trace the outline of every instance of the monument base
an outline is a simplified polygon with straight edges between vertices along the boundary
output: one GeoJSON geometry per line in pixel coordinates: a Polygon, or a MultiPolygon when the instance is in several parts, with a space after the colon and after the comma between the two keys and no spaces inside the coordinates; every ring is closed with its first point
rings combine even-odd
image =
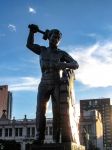
{"type": "Polygon", "coordinates": [[[60,144],[56,143],[54,143],[39,145],[31,144],[29,148],[29,150],[85,150],[85,147],[83,146],[79,146],[76,144],[72,142],[68,142],[70,143],[58,143],[60,144]]]}

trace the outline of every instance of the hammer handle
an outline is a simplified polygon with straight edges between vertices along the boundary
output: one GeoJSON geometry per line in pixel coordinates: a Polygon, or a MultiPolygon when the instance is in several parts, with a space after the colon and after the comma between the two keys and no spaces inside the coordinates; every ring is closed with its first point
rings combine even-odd
{"type": "Polygon", "coordinates": [[[44,34],[45,34],[45,32],[39,29],[38,32],[44,34]]]}

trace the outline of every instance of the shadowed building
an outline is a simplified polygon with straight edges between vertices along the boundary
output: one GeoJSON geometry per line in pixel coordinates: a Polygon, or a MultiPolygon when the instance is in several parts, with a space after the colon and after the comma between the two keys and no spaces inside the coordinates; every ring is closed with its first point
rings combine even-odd
{"type": "MultiPolygon", "coordinates": [[[[21,144],[21,150],[25,150],[30,148],[26,148],[27,146],[33,142],[36,138],[36,120],[34,119],[27,119],[26,114],[24,118],[25,119],[20,119],[16,120],[14,117],[12,120],[7,119],[3,118],[5,119],[0,118],[0,140],[16,141],[16,142],[21,144]]],[[[53,144],[53,129],[52,122],[53,124],[52,118],[47,118],[46,123],[45,137],[45,141],[44,141],[47,145],[51,143],[53,144]]],[[[84,150],[84,147],[82,146],[80,146],[80,150],[84,150]]]]}
{"type": "MultiPolygon", "coordinates": [[[[21,143],[21,150],[25,150],[25,146],[27,143],[31,143],[36,137],[36,130],[35,123],[36,123],[35,119],[27,119],[26,114],[24,118],[25,119],[19,119],[17,120],[14,118],[11,120],[4,117],[3,116],[5,116],[4,112],[3,112],[2,117],[0,119],[0,140],[4,140],[13,141],[13,140],[19,143],[21,143]]],[[[46,132],[45,139],[45,143],[53,143],[52,132],[52,119],[48,118],[47,117],[46,132]]]]}
{"type": "Polygon", "coordinates": [[[101,148],[99,149],[103,150],[103,126],[102,122],[101,115],[97,110],[88,110],[90,111],[85,111],[83,112],[83,116],[81,116],[80,121],[80,141],[82,145],[85,145],[86,149],[89,150],[94,150],[96,148],[101,148]]]}
{"type": "Polygon", "coordinates": [[[112,106],[110,104],[110,98],[102,98],[100,99],[92,99],[80,100],[80,114],[82,119],[84,115],[85,110],[86,111],[89,111],[96,110],[100,112],[101,114],[102,121],[103,125],[103,143],[105,148],[109,147],[107,148],[111,149],[112,145],[111,142],[112,144],[112,112],[111,114],[112,110],[112,106]]]}
{"type": "Polygon", "coordinates": [[[12,93],[8,91],[8,85],[4,85],[0,86],[0,118],[2,115],[4,109],[6,111],[6,115],[7,119],[11,119],[12,111],[12,93]]]}

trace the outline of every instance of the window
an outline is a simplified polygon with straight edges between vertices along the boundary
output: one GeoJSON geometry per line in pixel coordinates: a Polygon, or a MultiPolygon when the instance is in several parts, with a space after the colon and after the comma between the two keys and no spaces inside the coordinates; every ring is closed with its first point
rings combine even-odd
{"type": "Polygon", "coordinates": [[[12,134],[12,128],[9,128],[9,135],[11,138],[12,134]]]}
{"type": "Polygon", "coordinates": [[[90,100],[89,103],[90,107],[92,104],[90,100]]]}
{"type": "Polygon", "coordinates": [[[32,127],[32,137],[36,136],[35,135],[35,127],[32,127]]]}
{"type": "Polygon", "coordinates": [[[49,127],[49,135],[52,135],[53,133],[53,128],[51,127],[49,127]]]}
{"type": "Polygon", "coordinates": [[[19,136],[22,136],[23,130],[22,128],[19,128],[19,136]]]}
{"type": "Polygon", "coordinates": [[[12,134],[12,128],[5,128],[5,137],[6,137],[10,136],[11,138],[12,134]]]}
{"type": "Polygon", "coordinates": [[[15,136],[18,136],[18,128],[15,128],[15,136]]]}
{"type": "Polygon", "coordinates": [[[8,137],[8,128],[6,128],[5,131],[5,137],[8,137]]]}
{"type": "Polygon", "coordinates": [[[27,137],[30,137],[30,127],[28,127],[27,130],[27,137]]]}
{"type": "Polygon", "coordinates": [[[95,99],[95,105],[99,104],[98,103],[97,99],[96,101],[95,99]]]}
{"type": "Polygon", "coordinates": [[[23,133],[23,129],[21,128],[15,128],[15,136],[22,136],[23,133]]]}
{"type": "Polygon", "coordinates": [[[46,127],[45,134],[46,135],[48,135],[48,127],[46,127]]]}
{"type": "Polygon", "coordinates": [[[2,129],[0,129],[0,137],[2,137],[2,129]]]}

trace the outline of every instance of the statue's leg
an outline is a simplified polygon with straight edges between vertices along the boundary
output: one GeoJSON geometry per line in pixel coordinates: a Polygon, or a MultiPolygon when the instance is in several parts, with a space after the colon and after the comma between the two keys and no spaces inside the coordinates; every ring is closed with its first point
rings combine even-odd
{"type": "Polygon", "coordinates": [[[43,142],[45,138],[45,134],[46,120],[45,114],[46,112],[46,106],[50,96],[50,92],[48,87],[50,86],[44,85],[39,85],[37,99],[37,103],[36,118],[36,122],[37,136],[37,140],[39,143],[43,143],[43,142]]]}
{"type": "Polygon", "coordinates": [[[53,116],[53,141],[57,143],[59,143],[60,139],[60,111],[59,96],[59,86],[55,86],[55,90],[54,88],[51,98],[52,100],[52,104],[53,116]]]}

